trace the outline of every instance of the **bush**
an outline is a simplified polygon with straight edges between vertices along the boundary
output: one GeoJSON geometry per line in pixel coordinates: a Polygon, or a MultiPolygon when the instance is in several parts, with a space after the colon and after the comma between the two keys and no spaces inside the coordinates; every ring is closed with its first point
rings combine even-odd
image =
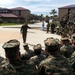
{"type": "Polygon", "coordinates": [[[4,22],[2,21],[4,20],[0,19],[0,25],[4,22]]]}

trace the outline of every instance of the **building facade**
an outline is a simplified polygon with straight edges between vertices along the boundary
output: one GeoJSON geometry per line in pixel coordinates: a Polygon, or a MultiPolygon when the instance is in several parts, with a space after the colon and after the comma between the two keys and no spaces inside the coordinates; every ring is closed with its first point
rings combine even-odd
{"type": "Polygon", "coordinates": [[[70,5],[66,6],[58,8],[58,16],[60,20],[63,18],[68,18],[70,20],[75,20],[75,5],[70,5]]]}
{"type": "Polygon", "coordinates": [[[22,7],[15,7],[17,8],[13,8],[11,9],[12,13],[20,17],[27,19],[30,15],[30,10],[26,9],[22,7]]]}
{"type": "Polygon", "coordinates": [[[18,7],[10,9],[4,8],[0,8],[0,18],[5,22],[23,22],[26,18],[27,20],[30,14],[30,10],[26,9],[22,7],[18,7]]]}

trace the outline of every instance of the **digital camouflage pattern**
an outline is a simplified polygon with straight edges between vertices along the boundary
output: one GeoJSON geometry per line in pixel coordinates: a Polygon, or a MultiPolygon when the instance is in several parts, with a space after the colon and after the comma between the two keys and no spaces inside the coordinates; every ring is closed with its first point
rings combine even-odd
{"type": "Polygon", "coordinates": [[[4,59],[1,55],[0,58],[0,64],[4,59]]]}
{"type": "Polygon", "coordinates": [[[72,54],[74,51],[73,46],[71,45],[63,45],[60,49],[61,52],[65,57],[70,58],[72,54]]]}
{"type": "Polygon", "coordinates": [[[41,55],[38,56],[36,55],[30,58],[30,61],[32,61],[37,65],[43,60],[47,57],[46,56],[41,54],[41,55]]]}
{"type": "Polygon", "coordinates": [[[39,66],[39,71],[40,69],[39,75],[75,75],[71,66],[68,62],[65,57],[61,56],[55,56],[57,55],[53,56],[50,56],[46,59],[41,62],[39,66]]]}
{"type": "Polygon", "coordinates": [[[10,40],[8,42],[4,43],[3,47],[2,45],[3,49],[7,49],[19,46],[20,44],[20,42],[18,40],[14,39],[10,40]]]}
{"type": "Polygon", "coordinates": [[[75,64],[75,51],[74,51],[70,59],[70,61],[71,65],[75,64]]]}
{"type": "Polygon", "coordinates": [[[37,72],[36,67],[35,67],[33,62],[29,61],[25,62],[19,61],[12,62],[12,64],[9,64],[11,63],[7,60],[3,60],[1,64],[0,71],[0,75],[37,75],[37,72]]]}
{"type": "Polygon", "coordinates": [[[30,50],[26,50],[25,53],[21,54],[21,59],[23,60],[27,60],[34,56],[34,51],[33,51],[29,49],[30,50]]]}

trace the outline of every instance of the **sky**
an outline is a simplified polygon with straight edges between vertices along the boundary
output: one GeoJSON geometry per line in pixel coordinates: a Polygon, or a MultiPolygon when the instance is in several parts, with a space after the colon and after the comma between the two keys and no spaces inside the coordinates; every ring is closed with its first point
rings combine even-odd
{"type": "Polygon", "coordinates": [[[57,16],[58,14],[58,8],[61,7],[69,5],[75,4],[75,0],[0,0],[0,7],[7,8],[21,7],[23,7],[30,10],[31,12],[31,14],[39,15],[43,14],[45,17],[46,15],[50,16],[50,13],[52,9],[55,9],[57,12],[57,16]]]}

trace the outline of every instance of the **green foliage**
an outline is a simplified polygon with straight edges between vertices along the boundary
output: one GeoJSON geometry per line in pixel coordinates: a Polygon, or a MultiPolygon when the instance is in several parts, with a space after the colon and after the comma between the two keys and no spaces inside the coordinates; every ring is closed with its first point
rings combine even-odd
{"type": "Polygon", "coordinates": [[[52,9],[50,13],[50,14],[54,16],[57,12],[55,9],[52,9]]]}
{"type": "Polygon", "coordinates": [[[3,21],[0,17],[0,26],[3,22],[3,21]]]}
{"type": "Polygon", "coordinates": [[[46,14],[46,18],[49,18],[48,14],[47,16],[46,14]]]}
{"type": "Polygon", "coordinates": [[[6,26],[17,25],[21,25],[21,23],[2,23],[1,26],[6,26]]]}
{"type": "Polygon", "coordinates": [[[51,20],[52,18],[54,22],[55,21],[57,17],[56,13],[58,12],[54,9],[52,9],[50,13],[52,15],[51,18],[51,20]]]}

